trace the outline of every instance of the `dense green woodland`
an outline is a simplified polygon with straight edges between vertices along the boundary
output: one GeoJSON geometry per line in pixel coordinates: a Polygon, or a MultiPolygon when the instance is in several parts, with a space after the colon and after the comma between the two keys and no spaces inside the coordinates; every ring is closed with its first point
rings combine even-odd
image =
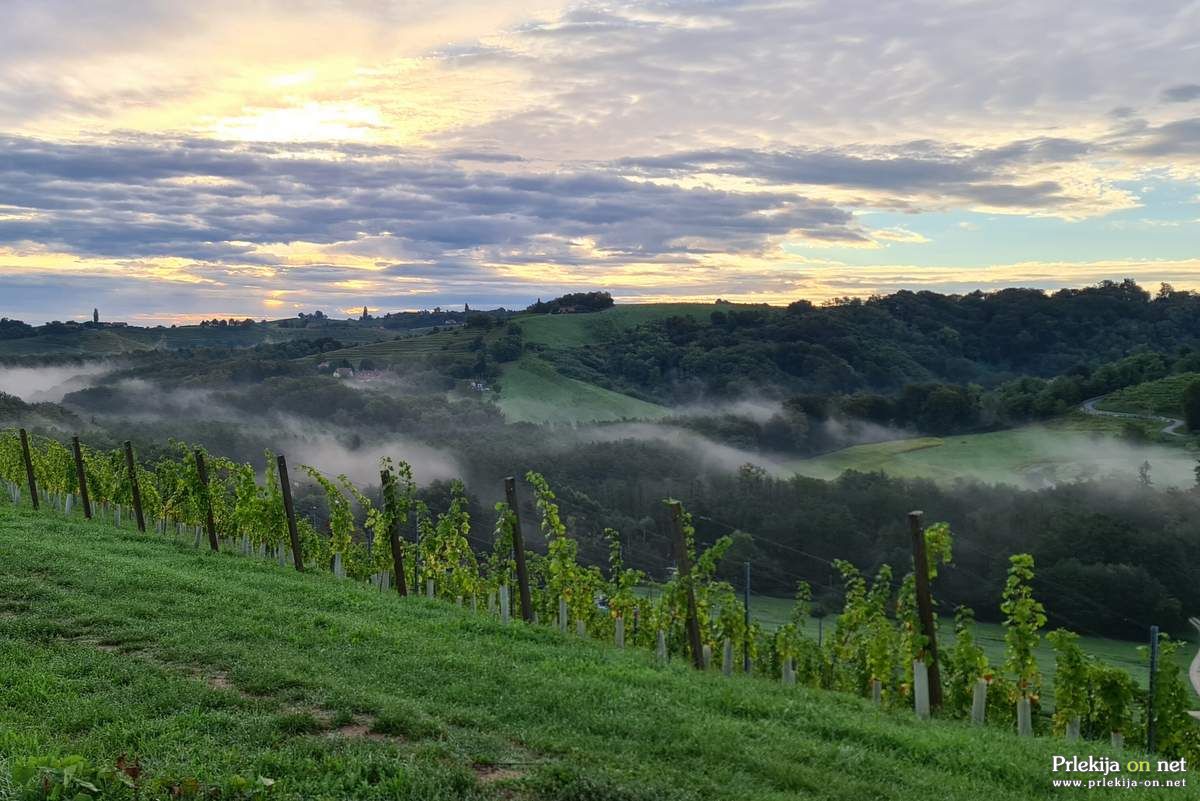
{"type": "MultiPolygon", "coordinates": [[[[1200,369],[1200,296],[1164,288],[1153,296],[1128,281],[1050,294],[1022,289],[954,296],[910,292],[819,307],[800,301],[784,309],[720,304],[708,319],[672,317],[623,330],[598,327],[591,341],[575,348],[521,343],[520,316],[463,311],[460,316],[462,347],[438,350],[395,369],[386,385],[355,388],[321,373],[317,364],[344,361],[358,369],[377,366],[334,337],[338,330],[380,326],[387,318],[339,322],[311,315],[289,322],[314,335],[245,347],[153,349],[122,355],[94,386],[67,395],[63,404],[31,404],[0,396],[0,418],[61,437],[80,432],[98,446],[111,447],[130,437],[149,460],[175,439],[199,442],[215,453],[262,466],[263,449],[319,434],[351,460],[367,444],[394,443],[400,458],[408,442],[447,454],[470,490],[475,545],[482,548],[503,477],[537,469],[553,483],[584,559],[605,562],[604,527],[620,530],[633,565],[661,578],[669,566],[668,529],[660,499],[677,496],[695,511],[701,541],[737,533],[723,572],[733,579],[744,559],[752,562],[756,590],[790,596],[798,579],[810,581],[825,606],[839,605],[829,561],[846,558],[871,573],[882,562],[907,563],[905,513],[916,507],[951,523],[962,546],[943,580],[946,605],[972,605],[983,619],[994,616],[1008,554],[1026,550],[1037,558],[1038,593],[1058,623],[1086,632],[1140,636],[1151,622],[1180,634],[1200,606],[1200,543],[1189,526],[1200,517],[1200,494],[1159,490],[1148,480],[1073,483],[1037,492],[968,484],[952,486],[852,473],[835,482],[771,477],[757,468],[698,459],[694,443],[646,438],[638,429],[507,424],[495,403],[450,391],[464,374],[495,376],[499,365],[535,350],[569,374],[659,401],[706,401],[659,424],[745,451],[746,463],[758,453],[796,457],[841,447],[878,429],[939,434],[985,430],[1058,415],[1097,395],[1200,369]],[[768,414],[740,414],[720,401],[769,398],[768,414]]],[[[601,307],[612,299],[584,295],[543,304],[543,311],[601,307]]],[[[298,499],[302,511],[319,523],[327,513],[319,492],[309,486],[298,499]]],[[[10,363],[70,365],[86,361],[78,355],[26,356],[10,363]]],[[[421,491],[435,508],[444,506],[449,483],[438,481],[421,491]]],[[[3,329],[28,334],[9,320],[3,329]]]]}
{"type": "Polygon", "coordinates": [[[848,299],[822,307],[800,300],[783,309],[731,307],[714,312],[706,323],[680,316],[623,332],[561,356],[559,365],[591,379],[640,391],[654,397],[691,397],[708,393],[739,395],[749,386],[830,393],[870,390],[896,391],[913,382],[981,383],[987,387],[1021,375],[1047,377],[1085,371],[1091,366],[1113,361],[1140,349],[1169,354],[1200,343],[1200,296],[1165,286],[1153,297],[1130,280],[1081,289],[1066,289],[1050,294],[1028,288],[956,296],[906,291],[866,300],[848,299]]]}

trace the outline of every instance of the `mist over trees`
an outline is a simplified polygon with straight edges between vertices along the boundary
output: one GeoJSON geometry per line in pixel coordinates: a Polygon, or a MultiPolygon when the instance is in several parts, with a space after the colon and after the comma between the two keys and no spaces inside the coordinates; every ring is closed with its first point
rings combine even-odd
{"type": "MultiPolygon", "coordinates": [[[[837,604],[828,562],[845,558],[871,573],[880,563],[907,564],[905,514],[915,507],[951,524],[961,545],[944,577],[947,604],[970,604],[984,620],[994,613],[1008,553],[1028,550],[1038,560],[1038,593],[1063,624],[1087,633],[1134,634],[1146,622],[1185,632],[1187,612],[1200,604],[1199,547],[1187,524],[1200,516],[1200,493],[1156,487],[1152,473],[1065,483],[1039,490],[961,482],[951,486],[851,472],[832,482],[771,474],[761,466],[884,436],[982,431],[1060,415],[1089,398],[1170,375],[1200,371],[1200,298],[1164,287],[1155,297],[1126,281],[1050,294],[1025,289],[955,296],[911,293],[818,306],[798,301],[785,309],[721,304],[705,318],[674,317],[623,331],[602,325],[583,346],[549,348],[527,342],[509,311],[416,312],[337,321],[316,313],[283,322],[304,329],[304,337],[244,346],[158,348],[114,356],[90,387],[67,393],[61,406],[0,397],[0,421],[61,437],[80,432],[98,446],[114,447],[129,437],[149,459],[175,439],[197,442],[216,453],[263,467],[263,450],[287,445],[375,482],[374,451],[389,446],[428,478],[422,490],[433,504],[448,492],[447,478],[461,477],[468,485],[476,548],[485,548],[502,477],[537,470],[555,485],[565,518],[585,560],[604,564],[606,526],[620,531],[631,564],[661,579],[670,566],[670,539],[661,498],[678,497],[694,510],[702,544],[731,533],[735,543],[722,569],[730,579],[750,560],[758,590],[789,596],[800,578],[813,584],[820,603],[837,604]],[[562,426],[510,423],[487,397],[455,389],[465,379],[503,380],[502,365],[531,355],[551,362],[567,375],[674,406],[671,417],[656,423],[562,426]],[[455,331],[455,348],[436,348],[400,367],[346,349],[361,328],[417,327],[455,331]],[[369,370],[378,383],[351,384],[332,376],[334,366],[369,370]]],[[[578,314],[610,307],[607,293],[579,293],[534,306],[543,313],[578,314]]],[[[328,512],[318,492],[301,487],[296,503],[319,523],[328,512]]],[[[0,328],[14,336],[78,330],[80,326],[37,327],[6,319],[0,328]]],[[[25,364],[94,365],[79,355],[12,357],[25,364]]],[[[1200,420],[1200,389],[1188,387],[1189,426],[1200,420]]],[[[204,333],[224,344],[226,334],[209,326],[204,333]]]]}

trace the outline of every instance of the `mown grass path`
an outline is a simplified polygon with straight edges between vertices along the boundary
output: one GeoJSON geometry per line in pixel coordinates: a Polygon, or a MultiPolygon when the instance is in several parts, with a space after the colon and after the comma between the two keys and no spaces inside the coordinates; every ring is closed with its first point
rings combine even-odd
{"type": "MultiPolygon", "coordinates": [[[[300,575],[268,561],[197,551],[167,539],[0,506],[0,760],[45,753],[79,753],[109,765],[120,753],[138,757],[151,777],[194,777],[214,783],[234,773],[277,779],[272,798],[551,799],[634,801],[645,799],[1013,799],[1061,797],[1050,785],[1052,753],[1108,753],[1103,745],[1070,747],[1058,739],[1020,740],[1006,731],[946,722],[922,724],[906,713],[878,712],[856,697],[779,686],[766,680],[695,673],[680,663],[656,668],[650,656],[519,624],[505,627],[488,617],[435,601],[399,598],[325,575],[300,575]]],[[[1074,798],[1102,797],[1101,792],[1071,791],[1074,798]]]]}

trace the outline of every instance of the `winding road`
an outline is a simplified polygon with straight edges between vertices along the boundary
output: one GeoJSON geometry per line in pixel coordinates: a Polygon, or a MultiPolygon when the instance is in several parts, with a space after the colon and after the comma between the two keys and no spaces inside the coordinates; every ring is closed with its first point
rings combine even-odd
{"type": "Polygon", "coordinates": [[[1164,434],[1174,436],[1183,436],[1180,430],[1185,424],[1184,420],[1158,415],[1108,411],[1096,408],[1096,404],[1103,400],[1108,395],[1103,395],[1084,401],[1079,408],[1084,414],[1138,420],[1149,420],[1161,422],[1166,424],[1160,431],[1164,434]]]}

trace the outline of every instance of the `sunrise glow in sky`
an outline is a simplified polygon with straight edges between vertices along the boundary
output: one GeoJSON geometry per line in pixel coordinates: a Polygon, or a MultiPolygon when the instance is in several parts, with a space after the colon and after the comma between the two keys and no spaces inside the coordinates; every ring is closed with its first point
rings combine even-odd
{"type": "Polygon", "coordinates": [[[1200,2],[965,0],[738,2],[391,2],[299,0],[5,0],[0,28],[0,315],[29,320],[82,319],[97,305],[108,319],[156,322],[219,316],[283,317],[299,311],[394,310],[457,305],[520,307],[567,290],[605,289],[624,301],[676,298],[782,302],[913,289],[957,291],[1017,284],[1050,288],[1123,278],[1200,289],[1200,2]]]}

